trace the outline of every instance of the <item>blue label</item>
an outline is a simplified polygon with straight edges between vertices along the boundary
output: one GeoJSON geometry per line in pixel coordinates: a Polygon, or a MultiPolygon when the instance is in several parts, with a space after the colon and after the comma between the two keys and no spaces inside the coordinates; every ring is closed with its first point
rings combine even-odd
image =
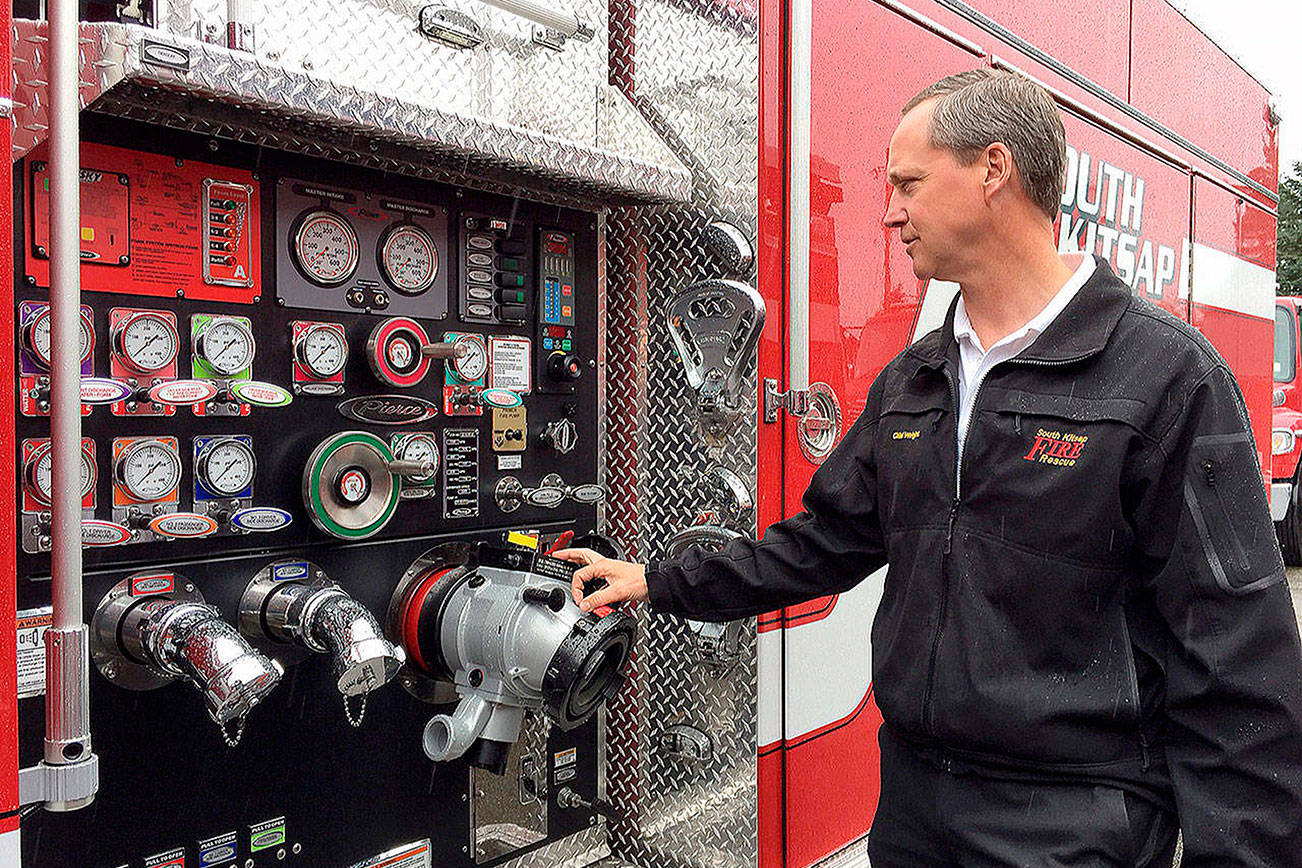
{"type": "Polygon", "coordinates": [[[209,866],[216,866],[234,859],[237,854],[236,848],[228,844],[224,844],[199,852],[199,868],[209,868],[209,866]]]}
{"type": "Polygon", "coordinates": [[[273,579],[277,581],[298,580],[307,578],[309,574],[309,564],[306,562],[291,562],[277,565],[273,567],[273,579]]]}
{"type": "Polygon", "coordinates": [[[242,530],[253,532],[268,532],[280,530],[290,525],[292,521],[292,515],[285,510],[273,507],[250,507],[239,511],[232,515],[231,520],[232,524],[242,530]]]}

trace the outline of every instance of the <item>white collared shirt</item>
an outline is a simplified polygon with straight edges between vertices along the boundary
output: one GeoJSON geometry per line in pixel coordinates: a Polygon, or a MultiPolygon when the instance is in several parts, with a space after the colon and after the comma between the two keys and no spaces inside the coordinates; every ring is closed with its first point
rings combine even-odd
{"type": "Polygon", "coordinates": [[[1070,302],[1096,269],[1096,260],[1090,255],[1083,255],[1081,263],[1060,289],[1039,313],[1022,327],[1001,339],[988,350],[984,350],[970,322],[961,294],[956,306],[954,318],[954,333],[960,350],[958,449],[958,458],[960,465],[974,398],[984,377],[993,366],[1016,356],[1032,344],[1070,302]]]}

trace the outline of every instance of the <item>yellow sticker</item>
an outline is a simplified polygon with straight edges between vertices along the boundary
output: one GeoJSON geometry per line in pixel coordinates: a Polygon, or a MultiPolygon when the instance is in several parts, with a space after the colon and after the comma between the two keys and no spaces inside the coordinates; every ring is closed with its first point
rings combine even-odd
{"type": "Polygon", "coordinates": [[[536,550],[538,546],[538,540],[536,536],[529,534],[516,531],[509,531],[507,537],[507,543],[514,544],[536,550]]]}
{"type": "Polygon", "coordinates": [[[81,227],[81,241],[93,242],[95,237],[95,232],[93,227],[81,227]]]}

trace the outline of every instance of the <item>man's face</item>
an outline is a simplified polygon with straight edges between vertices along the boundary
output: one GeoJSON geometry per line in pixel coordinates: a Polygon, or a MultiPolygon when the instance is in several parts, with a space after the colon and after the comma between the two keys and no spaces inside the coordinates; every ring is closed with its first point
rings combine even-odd
{"type": "Polygon", "coordinates": [[[986,172],[983,160],[979,159],[969,166],[961,166],[954,153],[932,146],[928,130],[936,99],[919,104],[902,118],[889,143],[888,178],[892,190],[883,222],[888,228],[897,229],[911,259],[915,275],[922,280],[933,278],[960,282],[967,270],[965,264],[979,258],[976,247],[984,234],[982,225],[988,213],[982,187],[986,172]]]}

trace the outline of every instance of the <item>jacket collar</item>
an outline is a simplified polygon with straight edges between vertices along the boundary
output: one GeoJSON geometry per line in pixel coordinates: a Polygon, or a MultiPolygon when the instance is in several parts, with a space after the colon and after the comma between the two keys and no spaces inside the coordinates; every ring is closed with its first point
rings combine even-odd
{"type": "MultiPolygon", "coordinates": [[[[1096,257],[1097,268],[1073,299],[1027,349],[1018,355],[1019,359],[1052,363],[1062,363],[1087,358],[1103,349],[1131,300],[1131,291],[1113,272],[1107,262],[1096,257]]],[[[910,346],[906,353],[921,362],[923,367],[941,368],[948,359],[957,359],[954,325],[955,311],[958,299],[957,294],[950,305],[943,325],[910,346]]]]}

